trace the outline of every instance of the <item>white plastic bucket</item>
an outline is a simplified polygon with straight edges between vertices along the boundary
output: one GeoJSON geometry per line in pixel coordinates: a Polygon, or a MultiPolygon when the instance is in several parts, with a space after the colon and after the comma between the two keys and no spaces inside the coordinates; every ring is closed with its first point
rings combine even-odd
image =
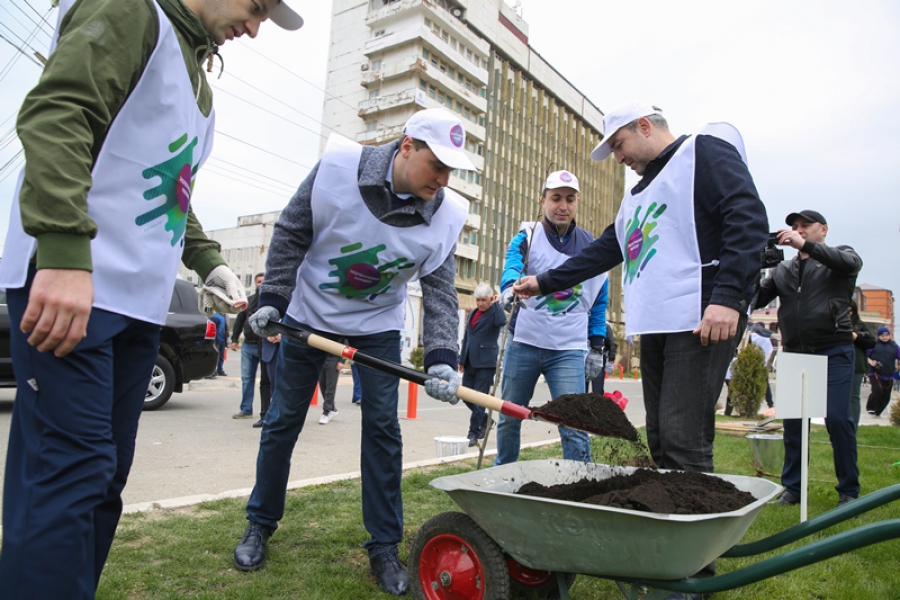
{"type": "Polygon", "coordinates": [[[469,441],[467,437],[451,436],[439,436],[434,438],[436,445],[436,449],[437,457],[444,457],[462,455],[467,451],[469,441]]]}

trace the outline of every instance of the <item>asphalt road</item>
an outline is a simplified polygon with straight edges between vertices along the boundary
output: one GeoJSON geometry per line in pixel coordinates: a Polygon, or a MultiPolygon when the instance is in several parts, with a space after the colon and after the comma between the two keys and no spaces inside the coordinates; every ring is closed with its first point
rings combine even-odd
{"type": "MultiPolygon", "coordinates": [[[[253,485],[260,429],[251,428],[253,420],[235,420],[230,417],[239,410],[241,391],[239,352],[230,352],[225,367],[228,377],[192,382],[189,390],[174,396],[162,409],[143,413],[137,441],[136,455],[129,482],[124,492],[126,511],[147,508],[146,503],[157,503],[163,506],[183,505],[217,496],[248,495],[253,485]]],[[[360,408],[351,404],[352,379],[347,375],[341,376],[336,395],[337,417],[327,425],[318,425],[322,404],[309,410],[306,425],[294,450],[290,480],[294,486],[315,478],[350,476],[359,470],[360,408]]],[[[436,459],[435,436],[466,436],[470,413],[461,402],[454,406],[431,399],[419,386],[416,419],[407,419],[407,382],[401,382],[399,413],[404,443],[404,465],[413,466],[436,459]]],[[[612,379],[607,389],[618,389],[630,400],[626,413],[636,426],[643,425],[644,415],[640,384],[629,380],[612,379]]],[[[9,427],[15,390],[0,390],[0,468],[5,464],[9,427]]],[[[531,421],[522,424],[523,445],[559,440],[555,426],[546,423],[531,421]]],[[[539,382],[532,404],[539,405],[551,400],[547,385],[539,382]]],[[[489,453],[496,447],[492,438],[488,446],[489,453]]],[[[254,408],[258,411],[258,387],[254,408]]]]}

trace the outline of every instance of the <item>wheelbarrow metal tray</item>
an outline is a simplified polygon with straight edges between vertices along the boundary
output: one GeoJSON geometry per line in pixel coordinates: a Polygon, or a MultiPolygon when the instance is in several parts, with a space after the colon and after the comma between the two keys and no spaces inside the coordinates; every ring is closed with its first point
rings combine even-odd
{"type": "Polygon", "coordinates": [[[762,478],[720,474],[712,475],[732,482],[738,489],[749,492],[756,498],[754,502],[736,511],[699,515],[681,515],[644,512],[514,494],[525,483],[536,482],[547,486],[574,482],[586,478],[601,480],[620,474],[629,475],[638,469],[564,460],[535,460],[515,463],[433,480],[430,485],[445,492],[505,551],[522,564],[534,569],[596,575],[603,577],[644,578],[671,580],[689,577],[738,543],[764,505],[781,491],[781,486],[762,478]]]}

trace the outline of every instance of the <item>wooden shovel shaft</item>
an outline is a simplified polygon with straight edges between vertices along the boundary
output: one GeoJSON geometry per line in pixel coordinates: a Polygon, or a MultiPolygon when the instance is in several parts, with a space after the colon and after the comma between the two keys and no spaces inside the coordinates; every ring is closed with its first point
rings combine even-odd
{"type": "MultiPolygon", "coordinates": [[[[357,363],[401,378],[422,385],[432,377],[424,373],[408,367],[363,353],[354,348],[313,333],[277,322],[269,322],[267,327],[279,332],[293,339],[325,352],[351,360],[357,363]]],[[[527,408],[463,386],[459,386],[455,395],[467,402],[519,419],[524,420],[531,418],[531,410],[527,408]]]]}

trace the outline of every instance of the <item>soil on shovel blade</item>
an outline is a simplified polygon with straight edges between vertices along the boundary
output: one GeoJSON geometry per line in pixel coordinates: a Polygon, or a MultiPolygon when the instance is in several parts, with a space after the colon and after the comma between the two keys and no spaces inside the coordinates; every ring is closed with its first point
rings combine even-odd
{"type": "Polygon", "coordinates": [[[585,479],[567,484],[560,484],[548,487],[534,482],[526,483],[517,490],[518,494],[585,503],[639,511],[669,514],[709,514],[737,510],[753,502],[756,498],[748,492],[738,490],[732,483],[719,478],[696,472],[671,472],[663,473],[648,469],[640,469],[629,475],[619,475],[598,481],[585,479]]]}
{"type": "Polygon", "coordinates": [[[562,395],[542,406],[534,408],[535,412],[553,415],[568,420],[576,427],[578,423],[599,435],[619,438],[634,442],[638,440],[638,432],[630,422],[622,409],[612,400],[598,393],[583,393],[562,395]]]}

